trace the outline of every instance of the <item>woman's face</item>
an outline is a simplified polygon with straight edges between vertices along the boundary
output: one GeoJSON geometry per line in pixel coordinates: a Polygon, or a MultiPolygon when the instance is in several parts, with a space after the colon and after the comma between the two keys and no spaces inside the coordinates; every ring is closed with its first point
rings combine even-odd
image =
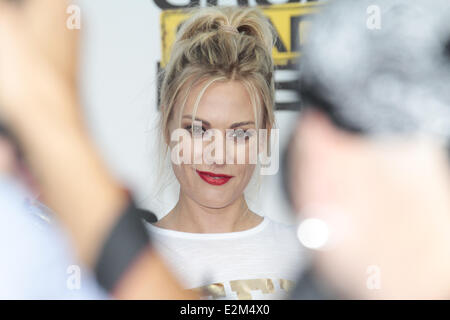
{"type": "MultiPolygon", "coordinates": [[[[204,133],[209,129],[213,129],[223,137],[222,156],[218,150],[209,154],[216,156],[214,161],[205,164],[204,157],[208,145],[212,145],[213,140],[200,142],[204,155],[196,148],[192,147],[191,160],[189,164],[172,164],[175,175],[180,184],[181,193],[203,206],[211,208],[223,208],[242,196],[244,191],[250,180],[255,168],[255,162],[249,163],[249,150],[252,146],[250,139],[250,132],[256,133],[255,113],[248,92],[241,82],[235,81],[216,81],[207,88],[200,100],[195,116],[196,121],[192,122],[192,116],[197,98],[206,82],[200,83],[192,88],[182,111],[180,101],[174,106],[173,113],[169,122],[169,133],[173,133],[175,129],[186,129],[188,137],[194,146],[194,138],[212,136],[204,133]],[[245,162],[238,165],[238,154],[244,152],[245,162]],[[227,140],[235,143],[234,148],[225,148],[227,140]],[[244,133],[249,129],[254,129],[249,131],[244,137],[244,133]],[[226,132],[227,128],[235,130],[226,132]],[[181,128],[179,121],[181,115],[181,128]],[[242,139],[239,143],[237,137],[242,139]],[[222,158],[222,164],[218,160],[222,158]],[[202,162],[198,163],[199,158],[202,162]]],[[[178,140],[170,143],[172,152],[178,140]]],[[[257,123],[262,123],[260,118],[257,123]]],[[[179,96],[184,97],[183,93],[179,96]]]]}

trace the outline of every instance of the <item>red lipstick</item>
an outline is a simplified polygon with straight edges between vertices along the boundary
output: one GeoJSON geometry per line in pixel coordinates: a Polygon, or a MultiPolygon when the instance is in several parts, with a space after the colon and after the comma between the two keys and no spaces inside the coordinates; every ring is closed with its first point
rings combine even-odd
{"type": "Polygon", "coordinates": [[[217,186],[222,185],[228,182],[233,176],[222,174],[216,174],[211,172],[203,171],[196,170],[196,171],[201,178],[206,182],[212,185],[216,185],[217,186]]]}

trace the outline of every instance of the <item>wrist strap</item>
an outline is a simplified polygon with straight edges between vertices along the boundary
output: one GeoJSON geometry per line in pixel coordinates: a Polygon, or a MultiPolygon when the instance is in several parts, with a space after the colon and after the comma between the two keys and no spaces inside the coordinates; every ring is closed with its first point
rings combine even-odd
{"type": "Polygon", "coordinates": [[[109,292],[113,291],[116,285],[129,267],[146,247],[150,244],[150,237],[148,232],[143,223],[142,218],[150,222],[155,222],[157,219],[153,213],[143,210],[137,208],[131,199],[128,205],[116,222],[106,239],[101,250],[96,264],[94,270],[98,283],[102,287],[109,292]]]}
{"type": "Polygon", "coordinates": [[[315,273],[311,265],[301,276],[294,289],[290,297],[291,300],[338,300],[342,298],[331,286],[327,285],[318,278],[315,273]]]}

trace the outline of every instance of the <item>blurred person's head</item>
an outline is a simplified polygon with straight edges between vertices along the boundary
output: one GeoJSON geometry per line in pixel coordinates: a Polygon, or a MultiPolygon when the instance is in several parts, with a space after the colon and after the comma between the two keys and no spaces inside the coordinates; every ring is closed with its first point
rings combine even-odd
{"type": "MultiPolygon", "coordinates": [[[[161,119],[161,133],[168,150],[175,151],[180,140],[171,138],[176,130],[184,129],[186,134],[184,138],[192,141],[196,138],[205,138],[206,130],[212,141],[220,137],[212,136],[214,132],[223,137],[223,147],[229,141],[234,141],[238,146],[214,151],[214,159],[207,164],[199,149],[192,150],[188,163],[172,163],[172,168],[181,188],[182,193],[200,205],[212,208],[223,208],[242,196],[255,170],[256,164],[248,160],[253,146],[249,140],[256,139],[257,129],[272,129],[274,122],[274,86],[273,63],[271,52],[274,40],[273,33],[269,23],[256,8],[210,8],[194,11],[190,18],[182,24],[172,49],[169,64],[165,67],[160,99],[161,119]],[[244,161],[238,162],[239,152],[244,152],[244,161]]],[[[208,142],[200,142],[204,153],[208,142]]],[[[185,147],[181,153],[187,152],[185,147]]]]}
{"type": "MultiPolygon", "coordinates": [[[[313,21],[301,59],[301,95],[304,105],[291,147],[289,184],[293,203],[302,218],[321,218],[330,225],[330,230],[337,230],[334,239],[346,239],[346,251],[335,255],[334,265],[322,266],[340,288],[352,288],[363,296],[368,292],[366,287],[367,269],[360,266],[379,265],[385,281],[383,285],[386,292],[394,293],[396,288],[389,280],[400,275],[412,281],[408,284],[411,296],[426,295],[433,289],[440,293],[447,291],[449,283],[432,281],[422,276],[421,267],[435,262],[436,253],[442,248],[430,240],[430,234],[417,227],[417,220],[422,218],[425,226],[430,221],[444,234],[450,227],[450,179],[448,151],[450,140],[450,9],[448,1],[380,0],[357,1],[332,1],[313,21]],[[402,261],[395,273],[382,262],[402,261]],[[395,245],[386,234],[399,234],[395,245]],[[367,225],[378,216],[382,225],[367,225]],[[377,230],[378,235],[366,236],[366,231],[377,230]],[[408,235],[421,240],[412,243],[408,235]],[[383,246],[389,250],[379,250],[383,246]]],[[[432,265],[437,274],[442,271],[438,265],[432,265]]],[[[327,259],[335,254],[329,253],[327,259]]]]}

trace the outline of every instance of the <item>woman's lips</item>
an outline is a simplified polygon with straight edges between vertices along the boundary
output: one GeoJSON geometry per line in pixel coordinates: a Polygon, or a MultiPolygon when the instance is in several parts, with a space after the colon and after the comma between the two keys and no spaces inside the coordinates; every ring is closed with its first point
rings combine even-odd
{"type": "Polygon", "coordinates": [[[222,185],[228,182],[233,176],[222,174],[215,174],[211,172],[203,171],[196,170],[196,171],[201,178],[206,182],[212,185],[222,185]]]}

